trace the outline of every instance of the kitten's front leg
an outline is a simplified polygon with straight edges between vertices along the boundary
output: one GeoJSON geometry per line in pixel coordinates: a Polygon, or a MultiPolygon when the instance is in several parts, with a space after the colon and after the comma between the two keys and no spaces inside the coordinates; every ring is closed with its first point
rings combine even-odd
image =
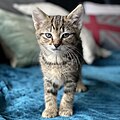
{"type": "Polygon", "coordinates": [[[46,80],[44,82],[44,87],[45,101],[45,109],[42,114],[42,117],[47,118],[51,118],[57,116],[58,111],[57,107],[56,98],[58,87],[58,86],[51,82],[52,81],[46,80]]]}
{"type": "Polygon", "coordinates": [[[71,116],[73,113],[73,102],[74,96],[76,85],[76,83],[72,81],[67,81],[64,87],[64,93],[60,104],[59,113],[60,116],[66,116],[64,117],[71,116]]]}

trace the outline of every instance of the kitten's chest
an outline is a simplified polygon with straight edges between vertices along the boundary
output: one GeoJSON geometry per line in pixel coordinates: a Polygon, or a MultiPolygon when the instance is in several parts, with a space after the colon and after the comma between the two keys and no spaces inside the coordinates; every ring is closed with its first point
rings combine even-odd
{"type": "Polygon", "coordinates": [[[49,78],[51,78],[54,79],[52,78],[61,79],[64,75],[63,74],[65,70],[65,67],[56,65],[42,65],[42,68],[43,74],[49,78]]]}
{"type": "Polygon", "coordinates": [[[57,84],[59,87],[63,85],[65,81],[66,80],[70,78],[68,77],[71,77],[73,73],[77,74],[78,70],[79,72],[77,64],[73,61],[75,60],[72,60],[68,62],[67,62],[64,64],[58,64],[54,65],[56,64],[51,64],[47,63],[44,59],[40,59],[42,60],[40,61],[43,74],[44,78],[49,80],[53,83],[57,84]]]}
{"type": "Polygon", "coordinates": [[[58,68],[53,68],[52,70],[51,68],[50,74],[52,77],[52,79],[51,79],[53,83],[59,84],[60,86],[63,85],[64,81],[64,77],[62,69],[58,68]]]}
{"type": "Polygon", "coordinates": [[[63,85],[64,82],[67,78],[68,80],[69,75],[70,77],[72,73],[78,72],[79,71],[75,68],[78,68],[74,65],[68,64],[64,65],[49,65],[51,66],[47,65],[43,65],[41,66],[42,68],[43,73],[44,77],[45,77],[50,80],[54,83],[61,85],[63,85]]]}
{"type": "Polygon", "coordinates": [[[64,73],[64,67],[54,66],[50,66],[49,68],[45,67],[44,69],[43,67],[43,73],[45,78],[49,79],[51,82],[56,84],[60,86],[62,86],[64,82],[65,78],[64,73]]]}

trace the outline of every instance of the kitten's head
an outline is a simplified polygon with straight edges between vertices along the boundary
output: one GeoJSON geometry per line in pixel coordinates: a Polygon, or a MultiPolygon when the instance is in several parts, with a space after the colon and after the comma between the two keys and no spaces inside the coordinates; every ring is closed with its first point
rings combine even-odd
{"type": "Polygon", "coordinates": [[[44,49],[44,51],[48,51],[52,53],[52,54],[57,53],[64,52],[68,50],[68,47],[74,46],[75,47],[80,41],[79,36],[81,29],[82,25],[82,21],[84,12],[83,6],[81,4],[77,6],[71,13],[66,16],[59,16],[61,15],[55,16],[51,16],[47,15],[42,11],[38,8],[37,7],[35,11],[34,9],[32,16],[34,24],[35,30],[36,30],[36,34],[38,41],[38,43],[41,49],[44,49]]]}

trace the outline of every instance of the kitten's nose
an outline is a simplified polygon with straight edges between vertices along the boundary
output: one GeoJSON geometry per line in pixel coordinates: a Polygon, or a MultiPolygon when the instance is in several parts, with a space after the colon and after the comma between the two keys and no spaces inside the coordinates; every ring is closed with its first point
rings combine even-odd
{"type": "Polygon", "coordinates": [[[54,44],[55,48],[57,49],[60,45],[61,44],[54,44]]]}

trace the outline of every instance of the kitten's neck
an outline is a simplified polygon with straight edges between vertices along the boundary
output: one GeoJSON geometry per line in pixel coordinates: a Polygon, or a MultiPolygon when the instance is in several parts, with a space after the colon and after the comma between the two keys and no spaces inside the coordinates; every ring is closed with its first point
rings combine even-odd
{"type": "Polygon", "coordinates": [[[40,55],[40,60],[46,64],[47,65],[63,65],[68,64],[66,63],[72,61],[68,58],[62,56],[56,55],[51,55],[47,56],[43,54],[40,55]]]}

